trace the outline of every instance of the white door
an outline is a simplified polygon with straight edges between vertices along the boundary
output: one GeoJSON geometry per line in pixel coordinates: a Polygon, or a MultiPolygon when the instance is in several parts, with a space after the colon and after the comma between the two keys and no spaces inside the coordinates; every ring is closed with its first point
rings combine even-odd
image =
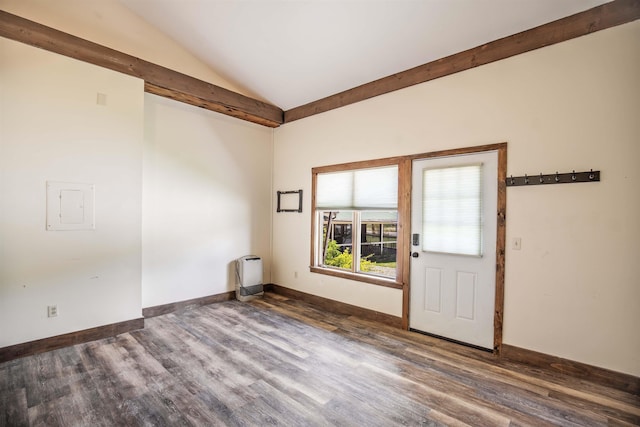
{"type": "Polygon", "coordinates": [[[413,164],[412,191],[412,245],[409,326],[413,329],[484,348],[494,349],[494,316],[496,272],[497,188],[497,173],[498,155],[496,151],[464,155],[415,160],[413,164]]]}

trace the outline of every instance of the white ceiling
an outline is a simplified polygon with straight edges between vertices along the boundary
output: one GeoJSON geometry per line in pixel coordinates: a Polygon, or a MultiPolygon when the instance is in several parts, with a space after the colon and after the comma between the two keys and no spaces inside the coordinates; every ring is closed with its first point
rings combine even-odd
{"type": "Polygon", "coordinates": [[[124,5],[171,37],[225,78],[255,96],[287,110],[389,75],[597,6],[608,0],[152,0],[120,0],[124,5]]]}

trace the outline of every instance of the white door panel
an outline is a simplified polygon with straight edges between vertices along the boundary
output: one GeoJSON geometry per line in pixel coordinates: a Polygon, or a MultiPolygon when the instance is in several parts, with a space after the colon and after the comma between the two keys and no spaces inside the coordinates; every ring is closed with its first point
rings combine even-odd
{"type": "Polygon", "coordinates": [[[496,271],[497,189],[497,152],[492,151],[465,155],[417,160],[413,164],[412,203],[412,235],[418,234],[418,242],[412,239],[411,280],[409,324],[410,328],[492,350],[494,343],[494,315],[496,271]],[[423,206],[423,195],[424,171],[442,168],[460,167],[473,164],[482,164],[481,195],[481,206],[479,210],[481,244],[480,256],[427,251],[423,249],[423,215],[428,206],[423,206]]]}

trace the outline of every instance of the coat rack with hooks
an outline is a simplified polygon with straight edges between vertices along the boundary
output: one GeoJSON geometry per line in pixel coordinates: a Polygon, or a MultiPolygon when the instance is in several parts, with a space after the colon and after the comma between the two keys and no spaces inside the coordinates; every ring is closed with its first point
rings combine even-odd
{"type": "Polygon", "coordinates": [[[541,173],[538,175],[527,175],[515,177],[511,176],[506,178],[506,187],[519,186],[540,185],[568,183],[589,182],[595,182],[600,181],[600,171],[595,171],[591,170],[587,172],[577,172],[573,171],[568,173],[562,173],[548,174],[544,175],[541,173]]]}

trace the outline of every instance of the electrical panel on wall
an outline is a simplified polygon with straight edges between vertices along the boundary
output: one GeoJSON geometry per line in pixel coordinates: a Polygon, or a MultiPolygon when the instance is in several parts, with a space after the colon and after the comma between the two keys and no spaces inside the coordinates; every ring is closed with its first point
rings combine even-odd
{"type": "Polygon", "coordinates": [[[95,228],[94,202],[95,196],[95,188],[94,184],[75,183],[57,182],[47,181],[47,206],[46,213],[47,221],[46,226],[47,230],[91,230],[95,228]]]}

